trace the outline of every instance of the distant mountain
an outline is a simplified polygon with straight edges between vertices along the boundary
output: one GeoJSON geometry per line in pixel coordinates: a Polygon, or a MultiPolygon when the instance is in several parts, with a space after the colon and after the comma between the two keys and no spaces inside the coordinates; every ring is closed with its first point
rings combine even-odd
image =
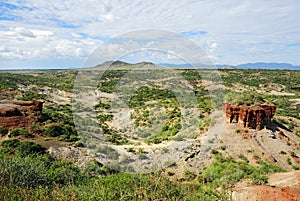
{"type": "Polygon", "coordinates": [[[129,69],[142,66],[149,66],[153,65],[169,67],[176,68],[187,68],[185,69],[194,68],[209,68],[230,69],[236,68],[241,69],[266,69],[277,70],[275,69],[282,70],[300,70],[300,66],[293,66],[292,64],[286,63],[276,63],[274,62],[270,63],[264,62],[248,63],[236,65],[236,66],[224,64],[209,65],[199,64],[195,64],[194,67],[190,64],[187,63],[183,64],[162,63],[155,64],[150,62],[141,62],[134,64],[133,64],[117,60],[119,61],[107,61],[100,65],[99,65],[95,67],[102,67],[107,66],[124,69],[129,69]]]}
{"type": "Polygon", "coordinates": [[[214,66],[218,67],[216,68],[227,69],[232,69],[236,67],[232,65],[222,64],[218,64],[214,66]]]}
{"type": "Polygon", "coordinates": [[[157,64],[157,65],[169,67],[179,68],[214,68],[212,67],[220,68],[234,68],[234,66],[225,64],[210,65],[200,64],[194,64],[194,67],[190,64],[176,64],[164,63],[161,63],[157,64]]]}
{"type": "Polygon", "coordinates": [[[247,63],[234,66],[237,68],[244,69],[269,69],[276,70],[274,69],[283,70],[300,70],[300,66],[294,66],[290,64],[286,63],[271,63],[261,62],[258,62],[254,63],[247,63]]]}
{"type": "Polygon", "coordinates": [[[107,61],[103,63],[93,67],[85,68],[88,69],[105,69],[109,67],[110,68],[121,70],[129,70],[133,68],[140,67],[148,67],[153,65],[154,66],[156,64],[149,62],[141,62],[133,64],[122,61],[116,60],[118,61],[107,61]]]}
{"type": "Polygon", "coordinates": [[[181,68],[190,68],[194,67],[190,64],[178,64],[164,63],[160,63],[156,65],[168,67],[181,68]]]}

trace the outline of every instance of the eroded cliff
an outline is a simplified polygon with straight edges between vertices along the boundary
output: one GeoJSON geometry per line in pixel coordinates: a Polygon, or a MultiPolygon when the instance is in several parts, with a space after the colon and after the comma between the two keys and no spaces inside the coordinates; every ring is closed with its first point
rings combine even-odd
{"type": "Polygon", "coordinates": [[[32,123],[38,122],[38,118],[39,116],[42,112],[43,102],[37,101],[10,101],[6,100],[4,101],[0,101],[0,126],[4,127],[10,130],[14,128],[21,128],[19,127],[29,128],[32,123]]]}
{"type": "Polygon", "coordinates": [[[270,126],[271,122],[276,110],[276,106],[271,104],[261,104],[257,106],[234,105],[228,103],[224,103],[223,106],[223,110],[225,111],[228,124],[229,123],[238,123],[243,125],[243,127],[247,128],[251,128],[259,130],[265,127],[266,127],[270,126]]]}

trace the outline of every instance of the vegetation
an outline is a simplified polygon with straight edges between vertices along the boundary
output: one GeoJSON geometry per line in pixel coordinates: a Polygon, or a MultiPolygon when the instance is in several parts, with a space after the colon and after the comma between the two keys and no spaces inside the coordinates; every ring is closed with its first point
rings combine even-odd
{"type": "Polygon", "coordinates": [[[250,179],[253,184],[266,184],[268,179],[267,175],[271,173],[285,171],[278,166],[272,165],[269,161],[265,161],[259,160],[259,166],[253,166],[248,164],[248,159],[244,156],[240,156],[241,160],[239,161],[234,160],[231,156],[224,156],[220,153],[217,153],[214,151],[216,158],[212,165],[206,169],[203,170],[198,177],[199,182],[205,184],[215,187],[222,187],[225,189],[243,179],[250,179]]]}
{"type": "MultiPolygon", "coordinates": [[[[266,184],[268,180],[268,174],[285,171],[279,167],[261,159],[261,155],[252,155],[259,162],[257,166],[250,165],[248,159],[243,155],[239,155],[238,159],[220,154],[228,148],[225,144],[218,149],[209,149],[215,159],[212,165],[196,173],[185,169],[182,181],[173,181],[162,175],[174,176],[174,171],[159,172],[145,175],[120,173],[109,168],[96,161],[89,163],[84,167],[78,167],[74,162],[63,159],[56,159],[46,152],[44,147],[33,142],[10,139],[1,142],[0,149],[0,200],[168,200],[229,200],[229,192],[238,181],[246,180],[254,184],[266,184]]],[[[75,128],[72,111],[70,104],[56,104],[43,90],[49,86],[52,90],[62,90],[68,92],[72,92],[77,71],[50,71],[48,72],[4,73],[0,73],[0,99],[42,100],[47,102],[38,123],[32,124],[29,129],[17,128],[10,130],[0,126],[0,136],[16,137],[23,139],[32,135],[37,135],[54,138],[65,141],[74,142],[74,146],[93,148],[96,154],[107,159],[122,160],[118,152],[109,146],[92,144],[86,144],[85,139],[80,139],[75,128]]],[[[106,140],[115,145],[129,144],[132,137],[134,141],[143,140],[147,143],[160,143],[167,140],[184,140],[179,134],[183,126],[181,124],[182,116],[179,103],[173,92],[158,85],[146,85],[139,88],[129,100],[129,106],[134,112],[130,113],[136,130],[141,130],[136,137],[126,135],[133,130],[124,131],[115,129],[111,125],[114,116],[109,111],[113,104],[108,100],[100,100],[95,107],[99,125],[106,136],[106,140]],[[142,129],[148,126],[158,124],[164,122],[160,130],[153,132],[142,129]],[[155,116],[154,106],[159,106],[161,111],[165,113],[165,118],[155,116]]],[[[226,101],[239,105],[257,105],[263,102],[274,103],[277,107],[275,116],[277,122],[299,135],[299,127],[294,118],[300,119],[300,105],[294,99],[300,99],[299,82],[300,71],[295,71],[223,69],[219,71],[225,86],[229,88],[226,95],[226,101]]],[[[200,131],[206,131],[215,121],[210,115],[214,107],[220,106],[221,100],[215,105],[209,96],[209,92],[202,82],[201,73],[206,73],[206,70],[188,70],[177,70],[190,84],[196,96],[200,113],[197,123],[200,131]]],[[[123,70],[105,71],[97,86],[100,91],[113,94],[119,81],[129,71],[123,70]]],[[[299,166],[293,163],[298,156],[296,152],[278,151],[293,169],[299,170],[299,166]]],[[[143,148],[137,149],[133,146],[126,149],[141,160],[148,160],[146,153],[143,148]]],[[[179,164],[170,159],[163,164],[170,168],[176,168],[179,164]]],[[[78,103],[75,107],[82,112],[92,111],[92,108],[82,108],[78,103]]],[[[237,129],[236,134],[249,131],[237,129]]],[[[163,153],[171,152],[166,148],[162,148],[163,153]]],[[[213,143],[215,139],[209,139],[208,143],[213,143]]],[[[84,122],[89,120],[81,118],[84,122]]],[[[88,128],[93,132],[93,128],[88,128]]]]}
{"type": "Polygon", "coordinates": [[[254,105],[258,105],[265,102],[262,95],[259,94],[255,92],[250,92],[246,91],[248,92],[237,93],[239,92],[232,92],[225,94],[227,95],[225,99],[227,100],[225,101],[235,105],[248,105],[246,106],[254,105]]]}
{"type": "Polygon", "coordinates": [[[51,137],[59,137],[59,139],[64,141],[71,142],[78,141],[79,137],[76,130],[74,125],[72,112],[70,108],[72,106],[68,105],[64,105],[56,108],[49,106],[43,110],[43,116],[42,118],[48,120],[44,123],[46,124],[39,132],[40,134],[51,137]]]}
{"type": "MultiPolygon", "coordinates": [[[[110,171],[97,162],[90,163],[83,169],[78,168],[73,162],[62,159],[53,159],[49,154],[45,153],[44,148],[33,143],[22,142],[16,139],[13,139],[2,142],[0,150],[0,182],[2,187],[0,191],[0,200],[69,200],[71,196],[73,200],[155,200],[163,198],[169,200],[227,200],[229,196],[227,191],[234,183],[244,179],[249,179],[255,184],[263,184],[267,182],[267,174],[283,170],[277,166],[272,165],[266,161],[260,161],[260,166],[252,166],[247,163],[243,156],[241,161],[236,161],[230,156],[225,157],[218,153],[215,154],[215,161],[211,166],[196,175],[188,170],[184,172],[185,178],[193,183],[190,184],[171,181],[159,173],[155,173],[147,175],[140,175],[121,173],[114,173],[110,171]],[[22,152],[18,151],[22,146],[26,147],[22,152]],[[24,150],[29,150],[24,154],[24,150]],[[101,175],[105,177],[97,177],[101,175]]],[[[106,153],[112,153],[107,147],[97,149],[101,152],[106,153]]],[[[177,165],[173,162],[169,161],[168,166],[177,165]]]]}
{"type": "MultiPolygon", "coordinates": [[[[0,181],[1,185],[0,196],[0,200],[69,200],[72,196],[72,200],[156,200],[162,198],[169,200],[211,198],[226,196],[211,190],[204,189],[200,186],[196,186],[192,188],[188,185],[176,182],[172,182],[158,174],[142,175],[134,175],[122,173],[117,173],[113,174],[98,163],[92,163],[86,166],[84,170],[78,168],[73,162],[61,159],[53,159],[49,154],[45,153],[43,148],[33,143],[21,142],[15,139],[2,142],[0,150],[0,181]],[[28,150],[25,155],[17,150],[25,144],[28,150]],[[102,174],[106,177],[97,177],[102,174]]],[[[111,151],[105,149],[107,153],[111,151]]]]}
{"type": "Polygon", "coordinates": [[[17,136],[20,136],[21,135],[26,137],[28,135],[28,131],[25,129],[19,128],[15,128],[11,130],[10,129],[9,135],[11,136],[15,136],[13,137],[17,136]]]}
{"type": "Polygon", "coordinates": [[[0,135],[3,135],[1,136],[8,134],[8,129],[2,126],[0,126],[0,135]]]}
{"type": "Polygon", "coordinates": [[[73,89],[74,79],[77,73],[76,71],[49,71],[45,72],[36,72],[35,75],[31,73],[9,73],[5,72],[1,73],[0,78],[0,91],[5,90],[16,90],[20,87],[17,86],[21,84],[25,86],[35,85],[39,87],[43,87],[46,86],[55,88],[71,92],[73,89]]]}

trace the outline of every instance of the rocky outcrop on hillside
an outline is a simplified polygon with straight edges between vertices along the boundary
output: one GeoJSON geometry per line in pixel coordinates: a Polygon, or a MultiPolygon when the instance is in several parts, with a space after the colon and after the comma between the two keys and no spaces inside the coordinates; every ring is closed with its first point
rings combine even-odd
{"type": "Polygon", "coordinates": [[[0,126],[10,129],[23,127],[25,128],[29,128],[32,123],[38,122],[38,117],[42,112],[43,102],[37,101],[13,101],[3,100],[5,101],[0,101],[0,126]]]}
{"type": "Polygon", "coordinates": [[[261,104],[257,106],[234,105],[228,103],[224,103],[223,106],[223,111],[225,111],[228,124],[229,123],[238,123],[242,125],[243,127],[247,128],[251,128],[259,130],[265,127],[266,127],[270,126],[271,122],[276,110],[276,106],[275,105],[267,104],[261,104]]]}

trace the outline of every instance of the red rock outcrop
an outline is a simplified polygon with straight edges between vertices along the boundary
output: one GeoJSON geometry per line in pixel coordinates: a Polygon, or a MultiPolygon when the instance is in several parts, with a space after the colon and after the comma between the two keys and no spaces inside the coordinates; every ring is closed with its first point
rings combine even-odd
{"type": "Polygon", "coordinates": [[[275,105],[267,104],[262,104],[257,106],[233,105],[232,105],[228,103],[224,103],[223,106],[223,111],[225,111],[228,123],[238,123],[243,125],[243,127],[248,128],[252,128],[260,130],[266,126],[270,126],[271,122],[276,110],[276,106],[275,105]]]}
{"type": "Polygon", "coordinates": [[[29,128],[32,123],[38,122],[38,117],[42,112],[42,110],[43,102],[37,101],[10,101],[4,100],[6,101],[0,101],[0,126],[10,129],[8,130],[19,127],[18,128],[22,127],[29,128]]]}

